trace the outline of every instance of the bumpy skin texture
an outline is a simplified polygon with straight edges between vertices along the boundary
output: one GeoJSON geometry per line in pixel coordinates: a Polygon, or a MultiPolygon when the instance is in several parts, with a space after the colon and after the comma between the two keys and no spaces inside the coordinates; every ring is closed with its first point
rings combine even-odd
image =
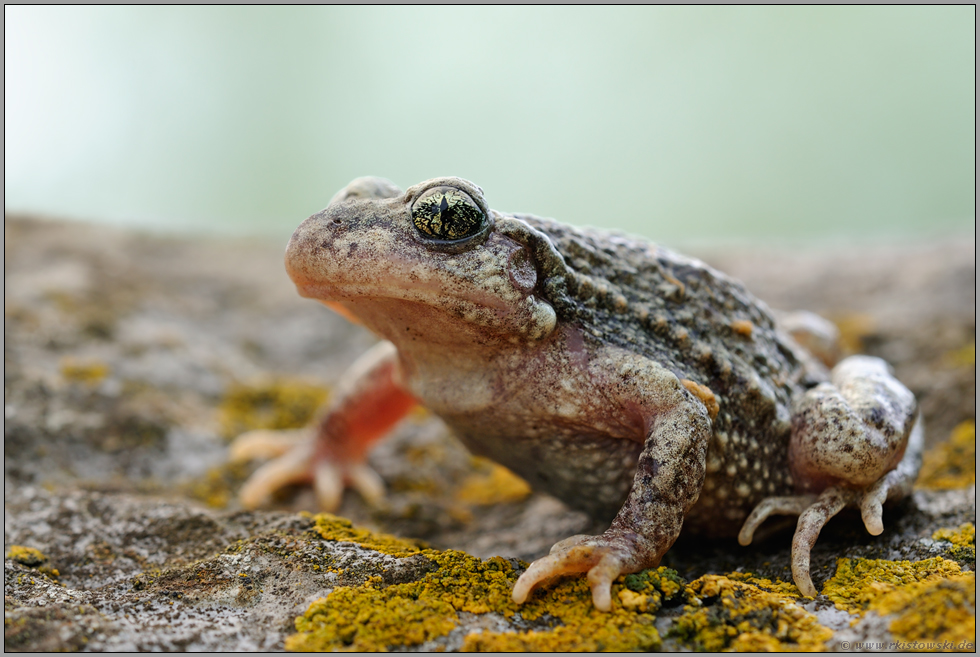
{"type": "MultiPolygon", "coordinates": [[[[824,523],[847,503],[860,505],[870,531],[880,532],[880,507],[886,496],[904,493],[917,468],[918,443],[905,450],[915,417],[915,400],[879,359],[846,360],[831,372],[778,327],[770,311],[737,282],[699,262],[635,238],[571,227],[529,215],[509,215],[489,210],[478,187],[458,178],[434,179],[402,192],[387,180],[362,177],[337,194],[325,210],[309,218],[295,232],[286,253],[286,268],[302,295],[318,299],[387,340],[356,366],[312,437],[258,471],[243,491],[243,501],[254,507],[285,481],[313,478],[322,506],[335,506],[346,482],[373,498],[381,493],[362,462],[367,448],[409,410],[413,397],[441,417],[470,449],[512,469],[535,487],[612,524],[603,535],[571,537],[533,564],[515,586],[514,599],[521,603],[537,585],[562,572],[587,572],[596,606],[608,610],[610,584],[618,575],[657,565],[681,530],[738,537],[746,544],[761,521],[773,513],[802,514],[794,546],[794,574],[803,593],[816,594],[808,573],[809,550],[824,523]],[[840,471],[837,452],[851,455],[852,471],[840,471]]],[[[239,439],[239,454],[273,454],[269,441],[255,436],[239,439]]]]}

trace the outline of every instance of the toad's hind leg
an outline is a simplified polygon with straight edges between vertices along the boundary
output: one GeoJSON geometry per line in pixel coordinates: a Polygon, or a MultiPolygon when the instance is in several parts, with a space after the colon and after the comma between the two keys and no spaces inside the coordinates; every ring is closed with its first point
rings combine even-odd
{"type": "Polygon", "coordinates": [[[852,504],[860,508],[867,531],[875,536],[883,532],[882,505],[887,499],[897,499],[909,494],[920,465],[923,440],[921,422],[917,420],[915,398],[891,373],[886,362],[873,357],[855,356],[841,362],[831,373],[831,383],[820,384],[795,401],[789,459],[799,496],[764,499],[747,518],[739,535],[740,544],[749,545],[756,528],[769,516],[775,514],[800,514],[792,550],[794,580],[805,595],[817,595],[809,574],[809,554],[822,527],[843,508],[852,504]]]}

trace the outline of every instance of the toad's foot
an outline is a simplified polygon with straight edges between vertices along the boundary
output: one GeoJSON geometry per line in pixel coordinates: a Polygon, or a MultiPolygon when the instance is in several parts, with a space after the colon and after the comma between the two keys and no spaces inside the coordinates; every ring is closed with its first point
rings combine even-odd
{"type": "Polygon", "coordinates": [[[882,513],[882,504],[890,491],[899,483],[894,470],[871,486],[859,491],[837,486],[831,487],[822,492],[820,496],[808,495],[766,498],[756,506],[743,525],[738,537],[740,544],[749,545],[758,526],[771,515],[800,515],[792,543],[791,564],[794,581],[805,596],[815,597],[817,592],[810,575],[810,553],[822,529],[830,519],[848,505],[855,505],[860,509],[867,531],[874,536],[883,532],[882,513]]]}
{"type": "Polygon", "coordinates": [[[533,562],[515,584],[512,597],[517,604],[524,603],[533,589],[538,585],[561,575],[586,572],[595,607],[603,612],[611,609],[611,585],[619,575],[637,570],[632,564],[631,551],[619,541],[600,536],[576,535],[554,545],[549,555],[533,562]]]}
{"type": "Polygon", "coordinates": [[[909,494],[921,461],[923,431],[915,413],[915,399],[909,391],[891,376],[888,366],[879,359],[861,356],[848,358],[832,370],[832,384],[822,384],[809,391],[794,404],[793,431],[790,446],[791,466],[800,496],[766,498],[759,503],[746,520],[739,534],[739,543],[748,545],[759,525],[772,514],[800,515],[792,546],[792,568],[796,584],[804,595],[812,597],[817,594],[809,573],[810,552],[822,528],[831,518],[848,505],[858,506],[868,532],[876,536],[883,531],[882,506],[886,499],[897,499],[909,494]]]}
{"type": "Polygon", "coordinates": [[[231,446],[231,461],[244,461],[256,458],[272,458],[254,473],[240,490],[239,497],[244,508],[253,509],[266,505],[276,491],[290,484],[304,484],[312,481],[319,509],[334,511],[339,507],[345,486],[353,487],[371,506],[381,506],[385,492],[383,481],[365,462],[336,463],[325,455],[317,453],[317,437],[307,430],[291,431],[269,431],[259,430],[240,435],[231,446]]]}
{"type": "Polygon", "coordinates": [[[307,429],[290,431],[253,431],[239,437],[232,446],[232,459],[273,458],[253,474],[240,491],[241,503],[248,509],[264,505],[276,490],[290,484],[312,482],[319,507],[331,512],[339,507],[345,487],[352,486],[372,505],[380,505],[384,497],[384,486],[381,479],[365,462],[368,449],[375,442],[386,435],[418,402],[401,387],[395,348],[391,343],[381,342],[352,365],[319,422],[307,429]]]}
{"type": "Polygon", "coordinates": [[[810,553],[823,526],[858,495],[858,492],[831,486],[818,497],[813,495],[767,498],[757,505],[745,522],[738,536],[739,544],[750,545],[756,529],[768,516],[777,514],[800,515],[792,543],[791,566],[795,583],[803,595],[814,598],[817,594],[809,572],[810,553]]]}

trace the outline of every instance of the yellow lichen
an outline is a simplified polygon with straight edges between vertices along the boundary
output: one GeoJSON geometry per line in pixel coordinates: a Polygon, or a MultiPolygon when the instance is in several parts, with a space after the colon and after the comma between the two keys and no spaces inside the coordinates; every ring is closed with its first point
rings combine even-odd
{"type": "MultiPolygon", "coordinates": [[[[513,579],[507,583],[507,608],[495,610],[508,616],[519,610],[522,618],[530,622],[547,616],[561,624],[549,629],[498,633],[492,632],[472,633],[464,639],[463,651],[531,651],[544,652],[567,651],[647,651],[659,649],[661,638],[654,626],[654,616],[635,607],[630,608],[623,604],[624,598],[630,601],[630,595],[622,595],[624,590],[637,595],[642,595],[652,602],[655,598],[647,593],[654,593],[653,588],[637,593],[623,587],[623,577],[613,585],[612,609],[608,612],[595,610],[587,580],[582,576],[565,579],[536,592],[528,602],[518,608],[509,600],[513,579]]],[[[661,573],[669,573],[676,578],[676,573],[661,568],[661,573]]]]}
{"type": "Polygon", "coordinates": [[[975,421],[969,420],[961,423],[954,428],[949,439],[945,442],[938,445],[924,455],[923,462],[916,485],[921,488],[944,490],[965,488],[975,483],[976,468],[975,445],[975,421]]]}
{"type": "Polygon", "coordinates": [[[398,538],[386,534],[376,533],[355,526],[348,520],[331,514],[321,513],[312,517],[314,522],[314,530],[325,540],[341,542],[349,542],[370,549],[397,557],[404,557],[421,552],[425,546],[424,542],[398,538]]]}
{"type": "Polygon", "coordinates": [[[816,617],[805,610],[796,603],[797,597],[765,591],[752,584],[723,576],[705,575],[688,585],[686,595],[696,603],[687,605],[670,633],[683,641],[691,641],[696,649],[708,651],[817,651],[825,649],[825,642],[833,636],[832,631],[819,623],[816,617]]]}
{"type": "Polygon", "coordinates": [[[423,599],[376,588],[379,578],[373,578],[363,585],[356,587],[338,587],[326,597],[315,601],[303,616],[299,617],[295,624],[298,634],[288,637],[284,646],[291,651],[319,651],[338,650],[361,651],[382,651],[395,644],[415,645],[446,634],[455,627],[453,608],[446,603],[436,599],[423,599]]]}
{"type": "Polygon", "coordinates": [[[933,540],[950,542],[953,546],[947,551],[951,556],[962,561],[976,561],[975,545],[976,541],[975,530],[975,526],[971,523],[966,523],[955,529],[951,528],[939,529],[932,536],[933,540]]]}
{"type": "Polygon", "coordinates": [[[522,479],[504,467],[482,458],[473,457],[473,465],[478,471],[466,478],[458,490],[456,496],[462,503],[474,505],[489,505],[522,500],[531,494],[530,486],[522,479]]]}
{"type": "Polygon", "coordinates": [[[976,362],[975,357],[975,342],[966,344],[962,347],[944,354],[943,359],[944,364],[951,368],[968,367],[974,367],[976,362]]]}
{"type": "MultiPolygon", "coordinates": [[[[534,593],[530,601],[519,607],[510,598],[517,575],[509,561],[496,557],[484,561],[461,552],[426,550],[419,552],[436,567],[416,581],[385,586],[379,577],[371,578],[359,586],[335,588],[328,596],[317,601],[295,622],[298,633],[286,639],[287,650],[332,650],[375,651],[397,646],[413,646],[449,633],[458,623],[458,612],[481,614],[493,612],[510,618],[519,611],[524,621],[546,620],[557,627],[518,633],[474,632],[464,638],[463,650],[587,650],[652,650],[660,646],[660,637],[653,625],[654,616],[624,607],[619,594],[625,588],[621,580],[613,586],[613,610],[599,613],[594,607],[587,581],[581,577],[568,578],[534,593]]],[[[330,540],[348,540],[367,547],[386,546],[385,552],[392,553],[391,538],[374,535],[332,516],[315,516],[317,531],[330,540]]],[[[683,583],[670,571],[659,569],[654,576],[638,580],[642,595],[657,592],[665,596],[679,594],[683,583]]],[[[400,546],[407,554],[413,546],[400,546]]]]}
{"type": "Polygon", "coordinates": [[[918,641],[933,645],[948,642],[954,646],[969,642],[975,642],[976,633],[975,622],[975,599],[976,585],[974,572],[967,572],[943,579],[919,582],[904,586],[888,593],[872,602],[868,608],[880,615],[897,615],[888,628],[897,639],[910,642],[918,641]]]}
{"type": "Polygon", "coordinates": [[[622,589],[618,594],[620,600],[625,608],[642,612],[654,612],[659,605],[659,599],[655,597],[638,594],[633,592],[628,589],[622,589]]]}
{"type": "Polygon", "coordinates": [[[971,523],[963,523],[960,527],[955,529],[949,528],[939,529],[932,535],[932,539],[946,541],[958,546],[975,546],[976,539],[975,530],[975,526],[971,523]]]}
{"type": "Polygon", "coordinates": [[[16,562],[29,567],[37,567],[47,561],[47,557],[40,551],[35,548],[26,547],[18,545],[11,545],[6,554],[6,558],[11,559],[16,562]]]}
{"type": "Polygon", "coordinates": [[[865,340],[876,331],[876,321],[872,315],[855,313],[836,317],[833,321],[839,331],[839,343],[843,352],[849,354],[863,353],[865,340]]]}
{"type": "Polygon", "coordinates": [[[619,592],[620,600],[626,608],[646,612],[656,612],[661,608],[664,601],[676,599],[680,594],[685,593],[685,582],[675,571],[662,567],[655,569],[649,569],[633,574],[626,575],[624,579],[625,589],[619,592]]]}
{"type": "MultiPolygon", "coordinates": [[[[882,616],[897,616],[890,624],[889,629],[898,641],[922,642],[924,649],[935,649],[937,644],[948,643],[951,650],[975,640],[975,572],[962,572],[958,564],[939,557],[917,562],[851,559],[839,559],[837,574],[824,586],[824,591],[839,608],[852,612],[872,611],[882,616]]],[[[962,525],[959,530],[941,530],[934,533],[933,539],[957,541],[962,544],[975,538],[974,525],[962,525]]]]}
{"type": "Polygon", "coordinates": [[[838,608],[853,613],[863,613],[875,601],[902,588],[923,582],[936,582],[961,574],[961,568],[957,563],[940,557],[935,557],[917,562],[874,559],[838,559],[836,574],[824,585],[823,592],[838,608]]]}
{"type": "Polygon", "coordinates": [[[202,501],[212,508],[225,508],[234,496],[248,475],[248,469],[244,463],[230,462],[207,470],[203,476],[190,482],[186,486],[186,493],[192,498],[202,501]]]}
{"type": "Polygon", "coordinates": [[[275,430],[299,428],[307,425],[328,397],[328,389],[298,379],[280,378],[248,385],[235,383],[229,387],[219,409],[221,425],[225,436],[231,438],[252,429],[266,429],[275,430]]]}
{"type": "Polygon", "coordinates": [[[91,385],[99,384],[110,372],[110,368],[106,363],[95,360],[82,360],[72,357],[65,357],[60,363],[60,371],[62,376],[69,381],[91,385]]]}
{"type": "Polygon", "coordinates": [[[800,592],[795,583],[778,580],[774,582],[766,578],[759,577],[750,572],[732,572],[726,576],[733,580],[745,582],[756,586],[765,591],[793,597],[800,597],[800,592]]]}
{"type": "Polygon", "coordinates": [[[42,566],[38,568],[39,572],[47,575],[56,581],[60,577],[60,573],[59,569],[42,566]]]}

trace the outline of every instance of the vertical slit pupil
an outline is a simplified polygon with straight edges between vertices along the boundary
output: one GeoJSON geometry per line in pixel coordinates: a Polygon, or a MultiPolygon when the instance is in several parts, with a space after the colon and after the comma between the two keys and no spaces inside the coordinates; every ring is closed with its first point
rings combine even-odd
{"type": "Polygon", "coordinates": [[[418,200],[412,210],[413,221],[419,232],[430,237],[446,240],[458,240],[477,234],[484,224],[484,213],[463,193],[452,189],[446,190],[433,190],[418,200]]]}

